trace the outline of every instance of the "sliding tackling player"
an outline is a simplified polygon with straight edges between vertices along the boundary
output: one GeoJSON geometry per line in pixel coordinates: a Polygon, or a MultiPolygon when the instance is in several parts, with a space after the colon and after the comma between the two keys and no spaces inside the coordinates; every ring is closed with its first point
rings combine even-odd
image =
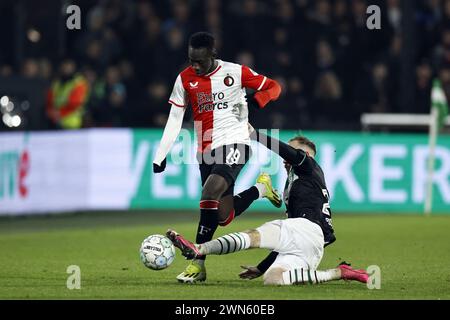
{"type": "Polygon", "coordinates": [[[188,259],[201,257],[212,254],[218,255],[231,253],[252,248],[263,248],[271,250],[269,256],[256,267],[243,267],[247,269],[240,274],[241,278],[252,279],[264,274],[264,283],[273,285],[314,284],[340,279],[357,281],[367,283],[369,277],[365,270],[356,270],[346,263],[341,264],[337,268],[323,271],[317,270],[324,253],[324,248],[336,240],[333,230],[329,196],[322,169],[314,159],[316,152],[316,145],[305,137],[296,137],[290,140],[288,145],[257,131],[250,127],[253,137],[270,149],[278,153],[284,159],[288,175],[283,197],[287,210],[287,219],[270,221],[255,229],[230,234],[202,244],[193,244],[175,231],[169,229],[167,235],[188,259]]]}

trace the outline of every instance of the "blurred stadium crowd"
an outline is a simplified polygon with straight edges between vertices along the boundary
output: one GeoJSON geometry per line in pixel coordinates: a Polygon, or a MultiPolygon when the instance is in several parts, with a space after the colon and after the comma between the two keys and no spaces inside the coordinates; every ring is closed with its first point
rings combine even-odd
{"type": "MultiPolygon", "coordinates": [[[[72,1],[82,8],[82,30],[65,30],[66,15],[60,18],[64,1],[33,1],[29,3],[18,0],[3,7],[0,17],[3,40],[0,44],[0,79],[12,78],[37,79],[46,84],[42,111],[47,115],[40,128],[115,127],[164,127],[169,109],[167,100],[178,72],[187,65],[187,39],[192,32],[207,30],[216,35],[219,58],[247,65],[262,73],[278,80],[283,86],[282,97],[265,110],[251,111],[251,121],[258,127],[293,129],[360,129],[360,114],[368,112],[395,112],[428,113],[430,106],[430,90],[433,77],[439,75],[447,89],[450,85],[450,0],[397,0],[375,1],[353,0],[188,0],[124,1],[116,0],[94,1],[72,1]],[[367,30],[368,4],[378,4],[381,8],[381,30],[367,30]],[[76,91],[63,112],[51,110],[57,105],[58,95],[68,95],[67,89],[76,91]],[[80,121],[61,122],[61,117],[78,110],[80,121]],[[63,31],[55,29],[54,19],[61,19],[63,31]],[[17,35],[24,34],[23,46],[17,44],[17,35]],[[70,86],[63,85],[71,80],[70,86]]],[[[189,115],[185,117],[186,126],[192,126],[189,115]]]]}

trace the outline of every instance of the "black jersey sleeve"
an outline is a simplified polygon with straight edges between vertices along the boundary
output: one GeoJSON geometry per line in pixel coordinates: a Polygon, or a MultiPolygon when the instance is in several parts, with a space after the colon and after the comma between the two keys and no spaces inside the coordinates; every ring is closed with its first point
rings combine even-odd
{"type": "Polygon", "coordinates": [[[306,171],[307,172],[312,171],[312,167],[311,160],[307,153],[300,149],[296,149],[285,143],[281,141],[271,137],[257,130],[255,130],[251,135],[252,139],[257,141],[265,146],[269,149],[277,153],[286,161],[293,166],[298,168],[302,171],[306,171]]]}
{"type": "Polygon", "coordinates": [[[262,273],[265,273],[273,263],[278,255],[278,252],[272,251],[266,258],[257,265],[257,269],[262,273]]]}

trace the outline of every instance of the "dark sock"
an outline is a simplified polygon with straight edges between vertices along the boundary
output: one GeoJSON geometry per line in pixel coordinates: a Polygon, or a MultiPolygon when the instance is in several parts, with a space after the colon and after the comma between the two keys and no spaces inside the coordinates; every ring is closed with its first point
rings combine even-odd
{"type": "Polygon", "coordinates": [[[196,239],[196,243],[201,244],[212,240],[214,233],[218,226],[218,211],[219,201],[213,200],[201,200],[200,203],[200,219],[197,232],[196,239]]]}
{"type": "Polygon", "coordinates": [[[234,203],[234,209],[235,217],[236,217],[242,214],[251,204],[251,203],[259,198],[259,193],[258,189],[254,186],[252,186],[252,187],[238,194],[233,197],[234,203]]]}

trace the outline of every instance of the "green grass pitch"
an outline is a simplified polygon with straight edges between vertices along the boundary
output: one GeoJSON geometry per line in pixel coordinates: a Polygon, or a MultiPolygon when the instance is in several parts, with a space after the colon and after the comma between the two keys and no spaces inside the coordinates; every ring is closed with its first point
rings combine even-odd
{"type": "MultiPolygon", "coordinates": [[[[335,214],[333,219],[338,241],[326,249],[321,265],[321,269],[334,267],[343,260],[351,262],[353,266],[366,268],[370,265],[378,265],[381,269],[381,290],[369,290],[364,284],[339,281],[314,286],[264,287],[261,279],[246,281],[239,279],[240,265],[254,265],[266,255],[266,251],[258,249],[225,256],[212,256],[207,259],[208,279],[204,284],[187,285],[177,283],[175,277],[187,264],[178,251],[174,264],[162,271],[153,271],[145,268],[140,261],[138,251],[141,241],[150,234],[163,233],[169,226],[193,239],[199,213],[189,212],[140,212],[80,213],[74,215],[0,219],[0,299],[233,299],[408,299],[450,299],[450,217],[442,216],[428,217],[404,215],[353,215],[335,214]],[[66,286],[67,276],[66,270],[69,265],[78,265],[81,269],[81,290],[69,290],[66,286]]],[[[219,228],[215,236],[259,226],[266,221],[283,217],[277,214],[261,214],[250,212],[225,228],[219,228]]]]}

